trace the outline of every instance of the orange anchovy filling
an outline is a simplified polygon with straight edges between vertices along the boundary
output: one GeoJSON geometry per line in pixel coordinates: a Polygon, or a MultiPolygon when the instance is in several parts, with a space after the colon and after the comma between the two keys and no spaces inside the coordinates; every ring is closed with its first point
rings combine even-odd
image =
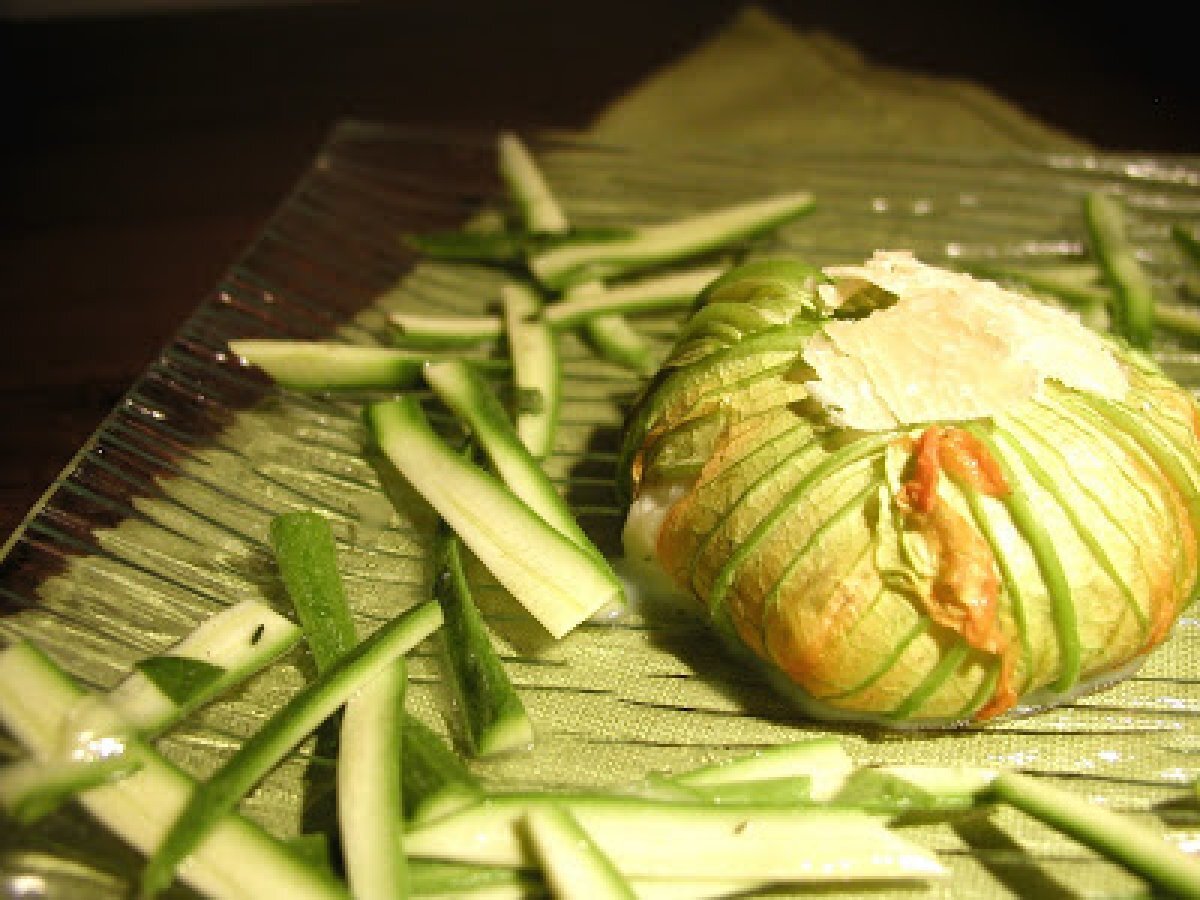
{"type": "Polygon", "coordinates": [[[1018,698],[1012,682],[1015,665],[1012,642],[1006,639],[1000,627],[999,608],[1000,581],[990,545],[968,521],[938,497],[937,488],[941,472],[977,491],[992,497],[1004,496],[1010,488],[998,463],[979,440],[963,429],[932,425],[919,436],[913,449],[912,476],[902,487],[897,500],[911,515],[937,555],[938,570],[925,604],[931,619],[961,635],[970,647],[999,656],[1001,667],[993,697],[976,714],[976,719],[988,719],[1012,707],[1018,698]]]}

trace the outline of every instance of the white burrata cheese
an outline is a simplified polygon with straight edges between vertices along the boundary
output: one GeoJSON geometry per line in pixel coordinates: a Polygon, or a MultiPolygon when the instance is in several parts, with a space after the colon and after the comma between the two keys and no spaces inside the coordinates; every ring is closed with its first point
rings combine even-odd
{"type": "Polygon", "coordinates": [[[866,284],[875,285],[899,298],[895,304],[860,319],[830,322],[808,344],[802,354],[817,376],[806,384],[812,397],[825,407],[835,425],[862,430],[889,430],[937,420],[971,420],[998,414],[1036,395],[1048,379],[1110,399],[1121,399],[1129,387],[1124,371],[1104,341],[1072,314],[985,280],[924,264],[907,251],[878,251],[862,265],[830,267],[824,271],[835,283],[821,291],[825,304],[834,308],[866,284]]]}

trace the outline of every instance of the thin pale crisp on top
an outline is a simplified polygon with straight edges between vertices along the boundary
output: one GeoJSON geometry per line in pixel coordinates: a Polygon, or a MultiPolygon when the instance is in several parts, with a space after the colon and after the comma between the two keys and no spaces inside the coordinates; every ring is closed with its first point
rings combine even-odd
{"type": "Polygon", "coordinates": [[[825,306],[836,307],[859,290],[872,285],[898,297],[895,304],[861,319],[828,322],[802,353],[818,376],[808,384],[811,394],[826,407],[835,425],[864,430],[883,430],[941,420],[971,420],[997,415],[1038,394],[1047,379],[1110,399],[1121,399],[1128,387],[1125,375],[1108,347],[1073,315],[972,276],[926,265],[905,251],[879,251],[862,265],[830,267],[824,271],[835,282],[820,289],[825,306]]]}

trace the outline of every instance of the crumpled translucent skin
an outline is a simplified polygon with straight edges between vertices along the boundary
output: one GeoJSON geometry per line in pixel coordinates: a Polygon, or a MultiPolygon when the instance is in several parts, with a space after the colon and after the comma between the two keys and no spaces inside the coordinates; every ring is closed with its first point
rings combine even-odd
{"type": "MultiPolygon", "coordinates": [[[[642,394],[628,421],[619,482],[627,501],[675,488],[653,551],[660,566],[709,616],[715,628],[813,715],[907,727],[980,721],[1062,701],[1124,676],[1167,635],[1197,588],[1200,523],[1200,444],[1196,402],[1144,357],[1113,343],[1112,350],[1129,378],[1129,392],[1117,401],[1047,382],[1036,396],[989,417],[868,432],[836,427],[803,387],[811,376],[800,351],[829,317],[819,298],[820,271],[789,259],[749,263],[726,274],[701,295],[666,364],[642,394]]],[[[862,316],[889,299],[874,288],[838,310],[837,316],[862,316]]]]}

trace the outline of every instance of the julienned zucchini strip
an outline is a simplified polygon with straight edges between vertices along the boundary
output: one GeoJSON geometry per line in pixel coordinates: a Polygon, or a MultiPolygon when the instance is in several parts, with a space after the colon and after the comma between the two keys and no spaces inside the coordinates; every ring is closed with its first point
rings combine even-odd
{"type": "Polygon", "coordinates": [[[152,738],[272,662],[297,642],[301,633],[295,625],[257,601],[247,600],[214,614],[167,651],[135,663],[135,670],[93,706],[93,713],[78,713],[75,722],[78,737],[69,741],[72,755],[55,760],[22,760],[0,769],[0,802],[21,821],[31,821],[47,813],[78,792],[122,776],[135,764],[121,754],[86,753],[85,741],[95,746],[110,738],[119,743],[128,732],[144,739],[152,738]],[[121,734],[104,734],[113,727],[121,734]]]}
{"type": "MultiPolygon", "coordinates": [[[[501,137],[499,145],[499,164],[512,196],[525,217],[525,225],[532,232],[562,234],[569,230],[569,220],[532,155],[516,136],[510,133],[501,137]]],[[[586,320],[581,327],[599,352],[612,361],[644,374],[651,364],[651,346],[648,340],[625,322],[621,315],[613,313],[586,320]]],[[[532,263],[541,252],[534,250],[526,254],[526,264],[537,279],[551,289],[561,288],[565,284],[552,284],[538,274],[532,263]]],[[[591,281],[596,279],[581,277],[577,281],[591,281]]],[[[602,240],[606,242],[615,238],[606,235],[602,240]]]]}
{"type": "MultiPolygon", "coordinates": [[[[262,370],[281,386],[298,391],[350,391],[393,390],[420,384],[422,365],[431,358],[430,354],[397,348],[344,344],[334,342],[284,339],[245,339],[229,341],[229,347],[233,353],[262,370]]],[[[507,370],[507,362],[501,360],[478,359],[478,365],[507,370]]]]}
{"type": "Polygon", "coordinates": [[[532,722],[499,657],[474,602],[464,565],[459,538],[452,534],[439,534],[437,556],[439,563],[434,593],[443,611],[442,641],[458,703],[466,728],[467,741],[473,754],[484,758],[529,747],[534,738],[532,722]]]}
{"type": "Polygon", "coordinates": [[[1149,349],[1152,342],[1155,316],[1153,287],[1129,240],[1125,206],[1116,196],[1100,192],[1091,192],[1085,196],[1083,203],[1084,213],[1092,250],[1102,271],[1113,290],[1116,303],[1113,317],[1115,330],[1133,346],[1142,349],[1149,349]]]}
{"type": "Polygon", "coordinates": [[[431,634],[442,622],[441,610],[435,602],[428,601],[404,611],[329,666],[259,728],[218,771],[195,791],[142,872],[142,893],[149,897],[165,889],[172,881],[180,864],[261,778],[276,766],[293,748],[342,705],[350,695],[431,634]]]}
{"type": "Polygon", "coordinates": [[[467,361],[449,360],[426,366],[425,379],[435,393],[468,427],[499,477],[519,499],[556,530],[595,558],[598,564],[607,567],[608,563],[580,526],[574,514],[511,424],[499,400],[488,385],[467,361]]]}
{"type": "Polygon", "coordinates": [[[610,858],[600,850],[567,809],[558,805],[550,804],[530,809],[525,817],[524,826],[535,855],[553,896],[559,900],[638,900],[633,887],[621,874],[610,858]]]}
{"type": "Polygon", "coordinates": [[[591,243],[578,243],[553,248],[534,254],[529,261],[530,269],[539,282],[551,290],[560,290],[570,285],[598,279],[610,279],[709,252],[769,231],[810,212],[815,206],[811,192],[795,192],[767,197],[705,212],[657,225],[637,229],[629,237],[591,243]]]}
{"type": "Polygon", "coordinates": [[[522,830],[526,816],[550,805],[567,809],[603,854],[613,861],[626,878],[718,878],[797,882],[828,879],[831,873],[848,880],[921,879],[944,876],[945,870],[930,853],[889,830],[877,817],[856,810],[771,804],[726,804],[657,799],[610,793],[554,793],[493,794],[478,804],[429,823],[410,828],[404,839],[410,856],[500,865],[536,865],[522,830]]]}
{"type": "MultiPolygon", "coordinates": [[[[549,896],[548,887],[540,874],[533,868],[483,865],[428,859],[410,860],[412,898],[442,898],[446,900],[466,900],[477,897],[481,900],[524,900],[528,898],[549,896]]],[[[728,879],[708,878],[700,879],[670,878],[666,879],[628,879],[639,900],[708,900],[753,895],[754,891],[768,886],[760,879],[728,879]]]]}
{"type": "Polygon", "coordinates": [[[461,457],[434,432],[415,397],[369,403],[364,414],[372,438],[389,461],[442,518],[491,573],[554,637],[561,637],[606,606],[623,598],[621,584],[611,569],[550,526],[514,494],[498,477],[461,457]]]}
{"type": "Polygon", "coordinates": [[[694,789],[704,789],[790,778],[804,777],[809,779],[808,794],[813,801],[828,800],[836,795],[854,768],[853,761],[840,742],[833,738],[817,738],[810,740],[765,747],[753,753],[738,756],[670,776],[674,784],[694,789]]]}
{"type": "MultiPolygon", "coordinates": [[[[405,717],[406,664],[400,656],[346,700],[339,732],[336,790],[337,814],[345,873],[355,898],[403,897],[407,891],[406,858],[402,851],[402,776],[405,717]]],[[[270,535],[280,573],[301,623],[319,672],[326,672],[357,645],[357,633],[341,579],[334,536],[327,519],[313,510],[281,513],[271,521],[270,535]]]]}
{"type": "MultiPolygon", "coordinates": [[[[225,900],[275,897],[349,900],[343,885],[320,868],[311,865],[253,823],[230,811],[216,819],[194,847],[181,878],[205,896],[225,900]]],[[[138,737],[126,740],[126,751],[137,758],[138,768],[122,780],[94,787],[77,795],[77,800],[98,822],[140,852],[153,853],[174,818],[196,794],[197,784],[138,737]]],[[[15,739],[37,760],[49,760],[55,753],[63,724],[89,695],[31,643],[18,643],[0,651],[0,719],[15,739]]]]}
{"type": "Polygon", "coordinates": [[[540,315],[541,301],[533,289],[512,281],[502,287],[501,293],[504,327],[512,369],[513,386],[518,399],[514,412],[515,427],[521,441],[535,458],[544,459],[553,453],[561,403],[562,380],[557,338],[549,324],[540,315]]]}
{"type": "MultiPolygon", "coordinates": [[[[632,315],[689,309],[703,290],[727,270],[727,266],[708,266],[647,276],[634,280],[604,285],[598,282],[570,291],[561,299],[542,308],[541,316],[557,330],[576,327],[598,317],[619,313],[632,315]]],[[[453,315],[394,311],[387,316],[397,333],[396,340],[403,345],[428,349],[472,346],[502,338],[504,331],[504,321],[500,315],[453,315]]]]}
{"type": "Polygon", "coordinates": [[[543,175],[524,143],[513,132],[504,132],[499,135],[497,146],[499,171],[514,202],[518,207],[525,225],[533,232],[556,234],[566,232],[569,228],[569,222],[543,175]]]}
{"type": "Polygon", "coordinates": [[[1176,896],[1200,899],[1200,860],[1186,853],[1153,830],[1120,813],[1096,805],[1079,796],[1027,775],[1014,772],[1002,772],[991,783],[991,795],[1045,822],[1124,865],[1176,896]]]}
{"type": "Polygon", "coordinates": [[[557,328],[572,327],[595,317],[617,313],[638,314],[691,308],[702,291],[728,270],[728,266],[718,265],[669,272],[652,276],[644,276],[638,280],[607,284],[591,283],[586,290],[568,291],[561,300],[546,307],[544,317],[557,328]]]}
{"type": "Polygon", "coordinates": [[[402,771],[403,795],[403,817],[410,823],[430,821],[463,808],[481,799],[484,793],[476,779],[466,768],[462,760],[441,737],[422,721],[410,715],[405,715],[402,755],[405,761],[402,771]]]}
{"type": "Polygon", "coordinates": [[[329,522],[316,511],[302,510],[279,514],[270,523],[270,538],[276,561],[287,594],[292,603],[319,671],[324,671],[357,644],[357,634],[340,576],[336,545],[329,522]]]}
{"type": "Polygon", "coordinates": [[[336,776],[338,820],[345,873],[352,895],[359,900],[380,900],[408,896],[409,887],[407,860],[403,847],[403,767],[409,763],[404,755],[405,701],[408,668],[402,655],[365,683],[346,704],[341,723],[336,776]]]}

